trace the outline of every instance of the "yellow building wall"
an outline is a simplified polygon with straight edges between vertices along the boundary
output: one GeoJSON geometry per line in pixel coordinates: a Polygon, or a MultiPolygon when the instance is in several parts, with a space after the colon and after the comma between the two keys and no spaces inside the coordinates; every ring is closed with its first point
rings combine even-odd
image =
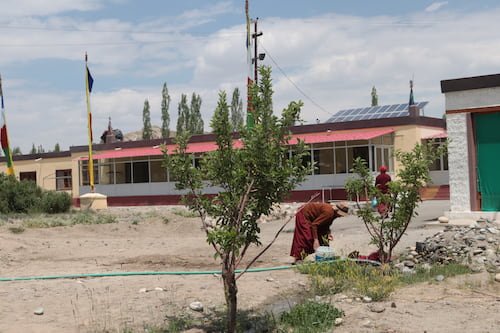
{"type": "Polygon", "coordinates": [[[81,152],[77,153],[72,153],[71,158],[71,165],[73,181],[72,186],[73,187],[72,191],[72,195],[73,199],[76,199],[80,197],[79,188],[80,182],[79,161],[81,157],[88,157],[88,152],[81,152]]]}
{"type": "MultiPolygon", "coordinates": [[[[421,143],[422,139],[429,136],[441,133],[445,130],[441,128],[419,126],[411,125],[401,126],[395,129],[394,144],[394,150],[411,151],[417,143],[421,143]]],[[[396,173],[400,167],[400,163],[394,158],[394,166],[396,173]]]]}
{"type": "MultiPolygon", "coordinates": [[[[14,169],[16,178],[19,179],[21,172],[36,172],[36,181],[37,185],[46,190],[56,190],[56,170],[73,169],[71,159],[68,155],[67,157],[47,158],[38,158],[34,160],[14,160],[14,169]]],[[[0,172],[6,172],[6,166],[3,162],[0,166],[0,172]]],[[[74,176],[72,173],[72,181],[74,184],[74,176]]]]}

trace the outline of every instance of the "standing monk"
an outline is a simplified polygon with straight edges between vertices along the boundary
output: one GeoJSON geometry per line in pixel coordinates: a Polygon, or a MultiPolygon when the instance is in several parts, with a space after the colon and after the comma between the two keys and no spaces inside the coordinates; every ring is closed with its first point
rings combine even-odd
{"type": "MultiPolygon", "coordinates": [[[[389,192],[389,188],[388,184],[391,180],[391,176],[386,173],[387,171],[387,167],[385,166],[381,166],[380,169],[380,173],[376,178],[375,182],[375,186],[379,189],[382,194],[386,194],[389,192]]],[[[381,202],[381,203],[378,204],[377,208],[380,215],[387,215],[389,208],[387,204],[381,202]]]]}
{"type": "Polygon", "coordinates": [[[335,218],[347,216],[349,211],[347,202],[340,202],[335,204],[311,202],[302,207],[296,214],[295,228],[292,246],[290,255],[294,257],[296,263],[315,251],[321,245],[328,245],[328,241],[333,239],[330,229],[331,224],[335,218]]]}

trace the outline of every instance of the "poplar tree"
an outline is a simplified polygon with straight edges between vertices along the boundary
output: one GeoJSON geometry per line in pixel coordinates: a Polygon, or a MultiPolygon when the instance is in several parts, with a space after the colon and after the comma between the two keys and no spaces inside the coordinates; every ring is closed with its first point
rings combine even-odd
{"type": "Polygon", "coordinates": [[[32,147],[30,151],[30,154],[36,154],[37,152],[37,150],[33,142],[32,147]]]}
{"type": "Polygon", "coordinates": [[[189,107],[187,101],[187,97],[185,94],[181,94],[181,99],[178,105],[178,115],[176,131],[177,131],[177,136],[190,131],[188,129],[189,119],[189,107]]]}
{"type": "Polygon", "coordinates": [[[162,119],[162,123],[161,132],[162,138],[168,138],[170,135],[170,128],[169,130],[170,122],[169,107],[171,99],[168,90],[166,81],[163,86],[162,92],[161,113],[162,119]]]}
{"type": "Polygon", "coordinates": [[[232,131],[239,131],[239,129],[243,126],[244,122],[243,113],[243,105],[242,100],[240,96],[239,88],[236,87],[233,91],[232,97],[231,108],[230,106],[231,112],[231,125],[232,131]]]}
{"type": "Polygon", "coordinates": [[[152,129],[150,115],[150,107],[148,99],[146,99],[144,103],[143,112],[143,124],[142,139],[145,140],[150,140],[152,137],[152,129]]]}
{"type": "Polygon", "coordinates": [[[201,114],[201,107],[202,101],[201,97],[193,92],[191,99],[190,111],[189,118],[190,120],[188,125],[190,134],[203,134],[204,128],[204,123],[201,114]]]}
{"type": "Polygon", "coordinates": [[[60,152],[60,147],[59,143],[56,143],[54,147],[54,152],[60,152]]]}

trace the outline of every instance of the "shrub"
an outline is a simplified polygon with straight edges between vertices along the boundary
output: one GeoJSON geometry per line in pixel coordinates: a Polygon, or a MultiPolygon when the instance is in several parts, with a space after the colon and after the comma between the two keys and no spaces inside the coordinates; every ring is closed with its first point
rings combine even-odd
{"type": "Polygon", "coordinates": [[[19,181],[13,176],[8,176],[3,173],[0,173],[0,213],[6,214],[11,213],[27,213],[37,209],[42,195],[42,189],[33,182],[31,181],[19,181]]]}
{"type": "Polygon", "coordinates": [[[41,211],[45,213],[52,214],[68,212],[71,206],[71,196],[65,192],[45,191],[42,196],[40,203],[40,207],[41,211]]]}

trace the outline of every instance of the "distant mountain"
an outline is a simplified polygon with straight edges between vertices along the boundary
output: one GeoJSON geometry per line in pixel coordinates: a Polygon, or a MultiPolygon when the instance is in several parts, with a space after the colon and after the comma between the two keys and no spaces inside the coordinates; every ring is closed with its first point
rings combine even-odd
{"type": "MultiPolygon", "coordinates": [[[[123,141],[135,141],[142,140],[142,129],[138,131],[131,132],[124,134],[124,138],[123,141]]],[[[152,139],[158,139],[162,137],[161,134],[161,128],[157,126],[152,126],[152,139]]],[[[170,131],[170,137],[175,137],[175,131],[170,131]]]]}

